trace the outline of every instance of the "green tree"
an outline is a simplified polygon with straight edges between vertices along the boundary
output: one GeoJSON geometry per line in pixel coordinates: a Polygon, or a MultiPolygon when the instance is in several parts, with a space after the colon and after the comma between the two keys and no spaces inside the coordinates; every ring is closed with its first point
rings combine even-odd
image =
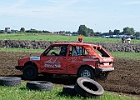
{"type": "Polygon", "coordinates": [[[83,34],[81,35],[87,36],[88,30],[86,26],[84,25],[80,25],[78,30],[78,34],[83,34]]]}
{"type": "Polygon", "coordinates": [[[120,30],[115,29],[114,31],[114,35],[116,35],[120,34],[120,30]]]}
{"type": "Polygon", "coordinates": [[[140,32],[136,32],[134,36],[138,39],[139,37],[140,39],[140,32]]]}
{"type": "Polygon", "coordinates": [[[135,34],[134,29],[134,28],[125,27],[124,29],[123,27],[123,34],[127,34],[134,35],[135,34]]]}
{"type": "Polygon", "coordinates": [[[96,32],[95,31],[94,36],[101,36],[101,32],[96,32]]]}
{"type": "Polygon", "coordinates": [[[82,34],[84,36],[91,36],[92,35],[93,36],[94,35],[94,31],[92,29],[88,28],[84,25],[80,25],[78,30],[78,34],[82,34]]]}
{"type": "Polygon", "coordinates": [[[114,33],[114,31],[113,33],[110,29],[109,31],[109,35],[113,35],[114,33]]]}
{"type": "Polygon", "coordinates": [[[25,28],[23,27],[21,27],[20,32],[25,32],[25,28]]]}
{"type": "Polygon", "coordinates": [[[93,29],[88,28],[88,36],[94,36],[94,32],[93,29]]]}

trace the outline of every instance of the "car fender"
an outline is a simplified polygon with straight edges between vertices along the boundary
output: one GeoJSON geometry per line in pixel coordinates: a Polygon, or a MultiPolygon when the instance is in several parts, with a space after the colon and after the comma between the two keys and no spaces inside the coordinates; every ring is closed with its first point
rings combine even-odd
{"type": "Polygon", "coordinates": [[[91,68],[91,69],[95,70],[95,67],[93,65],[86,64],[79,66],[79,67],[77,71],[77,74],[81,68],[86,66],[91,68]]]}
{"type": "Polygon", "coordinates": [[[36,68],[37,68],[39,74],[41,72],[41,68],[37,66],[40,66],[40,63],[38,63],[35,61],[27,61],[24,65],[25,68],[27,65],[32,65],[36,68]]]}

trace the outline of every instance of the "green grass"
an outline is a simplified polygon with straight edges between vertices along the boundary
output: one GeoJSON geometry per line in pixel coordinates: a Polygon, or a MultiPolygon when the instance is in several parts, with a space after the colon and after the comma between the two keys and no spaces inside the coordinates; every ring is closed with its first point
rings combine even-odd
{"type": "Polygon", "coordinates": [[[132,59],[140,59],[140,53],[130,52],[109,52],[113,55],[112,56],[119,58],[132,59]]]}
{"type": "MultiPolygon", "coordinates": [[[[30,34],[0,34],[0,40],[5,40],[3,39],[10,40],[39,40],[54,41],[77,41],[78,36],[68,36],[54,35],[42,35],[34,34],[36,35],[30,34]]],[[[121,39],[112,38],[108,38],[94,37],[85,37],[83,38],[84,42],[91,42],[89,43],[93,42],[91,43],[96,42],[111,42],[120,43],[121,41],[121,39]]],[[[132,40],[131,43],[140,43],[140,40],[132,40]]]]}
{"type": "Polygon", "coordinates": [[[62,92],[62,88],[63,88],[61,84],[61,86],[59,85],[54,85],[53,89],[50,91],[40,91],[28,90],[26,87],[26,82],[22,82],[22,85],[20,86],[14,87],[10,87],[0,86],[0,100],[138,100],[138,98],[130,97],[122,95],[115,94],[106,92],[100,97],[94,98],[96,97],[90,98],[84,98],[80,96],[73,96],[65,95],[60,92],[62,92]]]}

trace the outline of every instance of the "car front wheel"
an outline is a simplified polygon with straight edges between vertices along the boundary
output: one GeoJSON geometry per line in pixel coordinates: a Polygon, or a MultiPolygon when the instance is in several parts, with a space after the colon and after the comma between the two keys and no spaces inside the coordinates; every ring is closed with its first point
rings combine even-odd
{"type": "Polygon", "coordinates": [[[23,70],[23,78],[26,80],[34,80],[37,76],[38,72],[37,74],[37,69],[33,66],[31,65],[26,66],[23,70]]]}

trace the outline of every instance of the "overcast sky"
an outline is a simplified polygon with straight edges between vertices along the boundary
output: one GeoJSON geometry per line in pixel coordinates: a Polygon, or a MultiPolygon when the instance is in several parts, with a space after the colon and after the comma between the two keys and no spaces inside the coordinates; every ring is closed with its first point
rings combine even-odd
{"type": "Polygon", "coordinates": [[[10,27],[11,29],[15,29],[20,30],[21,27],[23,27],[27,30],[33,28],[39,30],[45,30],[53,32],[56,31],[67,31],[76,32],[78,29],[80,25],[85,25],[89,28],[93,29],[95,33],[96,32],[107,32],[110,30],[114,31],[116,29],[120,29],[118,30],[122,31],[124,27],[131,27],[135,29],[135,31],[136,31],[140,32],[140,0],[0,0],[0,29],[5,29],[5,27],[10,27]]]}

